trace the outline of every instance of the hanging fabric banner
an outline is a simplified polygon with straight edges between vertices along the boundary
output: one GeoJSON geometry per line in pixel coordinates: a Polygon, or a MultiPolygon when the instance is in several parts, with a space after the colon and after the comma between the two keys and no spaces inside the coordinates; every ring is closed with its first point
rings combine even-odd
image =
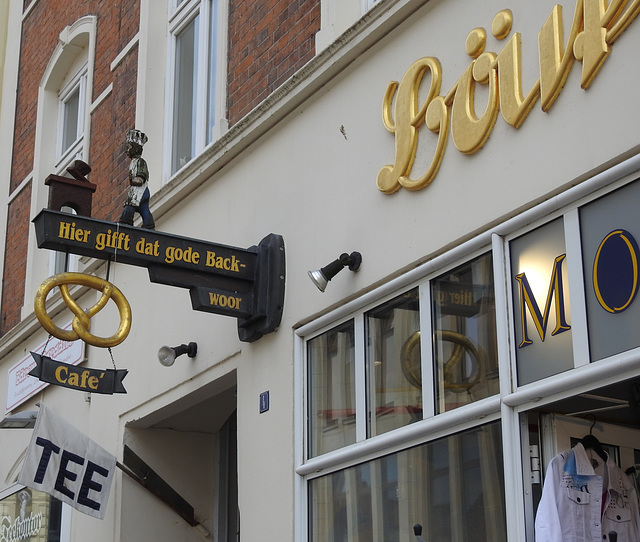
{"type": "Polygon", "coordinates": [[[40,409],[32,437],[18,482],[34,489],[47,493],[68,504],[81,512],[100,519],[104,517],[114,472],[116,467],[116,458],[70,424],[52,410],[42,405],[40,409]]]}

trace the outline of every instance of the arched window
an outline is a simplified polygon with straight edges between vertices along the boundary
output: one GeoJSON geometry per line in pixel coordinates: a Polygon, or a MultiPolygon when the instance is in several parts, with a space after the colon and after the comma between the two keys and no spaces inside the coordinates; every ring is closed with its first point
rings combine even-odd
{"type": "MultiPolygon", "coordinates": [[[[76,159],[88,161],[89,142],[91,83],[95,50],[95,40],[96,20],[95,16],[88,16],[80,19],[63,30],[59,36],[59,42],[48,64],[40,84],[38,117],[37,121],[36,158],[34,165],[34,179],[44,179],[51,173],[64,176],[70,176],[66,170],[76,159]]],[[[78,256],[51,251],[49,258],[48,270],[50,274],[77,269],[78,256]]],[[[47,207],[47,190],[36,183],[36,209],[47,207]]],[[[75,212],[69,208],[62,208],[63,212],[75,212]]]]}

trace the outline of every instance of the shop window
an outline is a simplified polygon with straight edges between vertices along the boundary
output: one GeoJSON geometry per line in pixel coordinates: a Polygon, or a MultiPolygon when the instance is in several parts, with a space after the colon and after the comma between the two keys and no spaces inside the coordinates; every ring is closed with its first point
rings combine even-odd
{"type": "Polygon", "coordinates": [[[59,542],[68,540],[68,536],[63,536],[63,506],[61,502],[48,494],[24,487],[0,498],[0,540],[4,541],[21,540],[36,540],[44,542],[59,542]]]}
{"type": "Polygon", "coordinates": [[[567,370],[573,367],[573,356],[569,288],[563,219],[559,218],[516,239],[510,243],[511,271],[516,347],[517,376],[519,385],[524,385],[567,370]]]}
{"type": "Polygon", "coordinates": [[[309,452],[312,457],[354,443],[356,439],[355,418],[356,414],[355,391],[355,350],[354,325],[352,320],[308,342],[309,406],[309,433],[310,437],[309,452]]]}
{"type": "Polygon", "coordinates": [[[588,314],[589,344],[591,361],[596,361],[640,346],[640,336],[637,332],[637,323],[640,318],[640,304],[638,300],[640,252],[638,242],[640,238],[640,218],[635,210],[640,200],[640,181],[635,181],[580,209],[580,222],[583,264],[583,273],[586,280],[585,294],[588,314]]]}
{"type": "Polygon", "coordinates": [[[492,261],[491,255],[487,254],[461,266],[432,281],[433,341],[434,357],[437,375],[436,382],[436,412],[443,412],[499,393],[497,346],[492,261]]]}
{"type": "Polygon", "coordinates": [[[373,436],[411,423],[422,419],[422,386],[420,372],[419,315],[418,288],[416,288],[365,314],[366,330],[366,362],[368,386],[369,418],[368,436],[373,436]]]}
{"type": "Polygon", "coordinates": [[[500,423],[492,423],[435,441],[411,448],[310,480],[309,488],[309,542],[325,542],[414,540],[413,525],[423,525],[424,540],[506,541],[504,480],[502,461],[502,443],[500,423]]]}
{"type": "Polygon", "coordinates": [[[220,0],[201,0],[194,2],[176,1],[170,16],[170,27],[172,51],[170,94],[171,110],[169,146],[170,144],[170,160],[169,169],[171,176],[188,163],[210,143],[221,129],[217,120],[221,113],[218,78],[221,74],[219,67],[218,54],[220,38],[220,0]]]}
{"type": "Polygon", "coordinates": [[[307,458],[315,457],[361,441],[403,428],[427,418],[498,394],[500,387],[498,369],[497,341],[492,256],[487,253],[452,270],[412,288],[380,304],[357,313],[350,319],[306,341],[307,407],[307,458]],[[431,322],[432,331],[425,336],[421,334],[421,321],[431,322]],[[425,389],[422,382],[434,383],[425,389]],[[427,352],[423,350],[422,344],[428,345],[427,352]]]}

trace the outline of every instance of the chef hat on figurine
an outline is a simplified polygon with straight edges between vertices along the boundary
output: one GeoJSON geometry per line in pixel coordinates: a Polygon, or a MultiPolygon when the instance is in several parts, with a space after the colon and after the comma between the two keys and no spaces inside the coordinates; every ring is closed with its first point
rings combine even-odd
{"type": "Polygon", "coordinates": [[[134,129],[129,129],[126,135],[126,143],[135,143],[141,147],[148,141],[148,137],[142,132],[138,130],[134,129]]]}

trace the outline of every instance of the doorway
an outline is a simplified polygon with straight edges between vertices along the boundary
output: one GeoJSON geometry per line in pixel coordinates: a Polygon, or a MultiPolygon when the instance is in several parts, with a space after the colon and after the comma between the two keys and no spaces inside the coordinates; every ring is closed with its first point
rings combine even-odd
{"type": "Polygon", "coordinates": [[[636,497],[640,497],[640,379],[633,379],[581,393],[523,414],[521,419],[523,429],[522,434],[527,540],[533,541],[535,516],[541,496],[547,467],[555,456],[572,448],[587,435],[595,437],[606,453],[629,477],[636,489],[636,497]]]}

